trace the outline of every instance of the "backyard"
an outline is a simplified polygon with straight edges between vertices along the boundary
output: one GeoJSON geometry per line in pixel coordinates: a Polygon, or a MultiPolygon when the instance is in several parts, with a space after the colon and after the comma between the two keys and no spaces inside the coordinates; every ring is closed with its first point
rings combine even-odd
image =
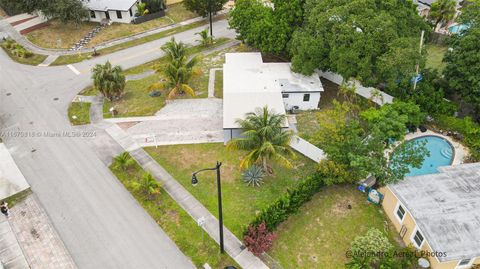
{"type": "Polygon", "coordinates": [[[345,268],[344,264],[349,261],[346,254],[352,242],[356,236],[363,235],[371,228],[376,228],[387,233],[393,245],[398,246],[395,239],[396,233],[393,227],[389,223],[381,208],[368,202],[365,195],[349,185],[340,185],[326,188],[314,196],[312,200],[301,207],[300,212],[292,216],[286,221],[280,225],[276,232],[278,236],[269,254],[284,268],[345,268]]]}
{"type": "Polygon", "coordinates": [[[440,72],[442,72],[446,65],[446,64],[442,62],[444,56],[448,49],[448,47],[434,44],[428,44],[427,46],[426,44],[427,56],[426,67],[429,68],[436,69],[440,72]]]}
{"type": "Polygon", "coordinates": [[[243,233],[246,227],[255,215],[277,198],[289,188],[293,187],[298,181],[313,172],[317,165],[299,153],[294,161],[294,169],[288,169],[273,163],[274,175],[265,177],[264,182],[260,187],[247,186],[242,180],[239,165],[240,160],[246,152],[238,151],[229,151],[223,144],[217,143],[207,144],[175,145],[146,148],[145,150],[179,182],[203,204],[212,214],[217,215],[217,203],[215,173],[209,172],[198,174],[199,184],[195,187],[191,185],[191,176],[194,171],[204,168],[214,167],[217,160],[223,163],[221,168],[224,217],[225,226],[229,228],[239,239],[243,238],[243,233]]]}
{"type": "MultiPolygon", "coordinates": [[[[184,8],[182,4],[175,4],[168,7],[165,17],[160,18],[139,24],[114,23],[104,28],[88,43],[88,47],[96,46],[105,42],[132,35],[186,20],[196,17],[196,14],[188,11],[184,8]]],[[[51,20],[49,26],[33,31],[26,36],[31,42],[40,47],[58,49],[66,49],[70,48],[100,24],[92,22],[87,22],[77,25],[71,23],[65,24],[57,20],[51,20]]]]}
{"type": "Polygon", "coordinates": [[[111,170],[125,187],[133,196],[137,201],[149,214],[162,229],[175,243],[185,255],[191,258],[197,268],[201,268],[203,264],[207,263],[214,268],[223,268],[228,265],[236,265],[234,261],[226,254],[221,255],[219,252],[218,244],[206,234],[202,234],[202,230],[197,224],[195,220],[189,215],[163,190],[157,195],[153,197],[146,195],[140,190],[136,190],[131,182],[135,182],[142,178],[144,171],[135,161],[128,169],[122,170],[114,165],[110,166],[111,170]]]}

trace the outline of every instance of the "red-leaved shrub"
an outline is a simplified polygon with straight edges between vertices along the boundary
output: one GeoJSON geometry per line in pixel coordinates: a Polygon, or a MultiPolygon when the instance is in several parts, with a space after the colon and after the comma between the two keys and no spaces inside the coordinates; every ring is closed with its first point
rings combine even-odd
{"type": "Polygon", "coordinates": [[[274,240],[275,240],[276,236],[274,233],[267,230],[265,222],[263,222],[256,227],[252,225],[249,226],[247,234],[244,237],[244,242],[249,251],[250,251],[256,255],[259,255],[269,250],[272,246],[274,240]]]}

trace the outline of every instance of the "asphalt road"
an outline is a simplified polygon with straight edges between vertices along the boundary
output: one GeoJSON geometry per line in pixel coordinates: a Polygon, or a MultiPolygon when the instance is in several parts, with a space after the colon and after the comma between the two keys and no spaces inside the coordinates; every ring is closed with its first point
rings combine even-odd
{"type": "MultiPolygon", "coordinates": [[[[79,91],[91,83],[89,69],[97,63],[103,63],[107,60],[126,68],[150,61],[161,56],[160,46],[171,38],[166,38],[73,65],[76,72],[66,66],[52,67],[36,67],[20,65],[13,61],[0,49],[0,126],[4,134],[3,138],[17,164],[41,202],[79,268],[133,268],[137,269],[160,268],[193,268],[193,265],[116,179],[99,157],[98,150],[89,143],[89,138],[69,137],[65,135],[75,136],[76,128],[71,127],[67,117],[68,104],[79,91]]],[[[227,29],[227,21],[220,21],[214,24],[215,37],[234,37],[234,32],[227,29]]],[[[176,39],[191,44],[198,37],[193,34],[205,28],[202,27],[175,35],[176,39]]]]}

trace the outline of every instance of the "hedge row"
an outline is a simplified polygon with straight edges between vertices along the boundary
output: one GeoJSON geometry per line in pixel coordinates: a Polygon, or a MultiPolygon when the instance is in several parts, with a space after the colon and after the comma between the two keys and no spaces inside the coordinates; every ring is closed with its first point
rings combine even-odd
{"type": "Polygon", "coordinates": [[[12,0],[0,0],[0,8],[1,8],[10,16],[16,15],[22,13],[22,10],[21,10],[16,2],[12,0]]]}
{"type": "Polygon", "coordinates": [[[435,122],[437,126],[445,130],[451,131],[455,131],[463,135],[463,141],[469,149],[470,153],[471,161],[480,161],[480,125],[474,122],[471,118],[467,117],[462,119],[451,116],[439,115],[441,116],[435,116],[435,122]]]}
{"type": "Polygon", "coordinates": [[[286,220],[291,215],[297,212],[302,205],[307,202],[326,185],[320,173],[316,173],[301,181],[299,183],[293,190],[287,190],[287,193],[283,195],[272,204],[262,211],[250,224],[256,227],[263,222],[265,222],[269,231],[275,230],[279,224],[286,220]]]}

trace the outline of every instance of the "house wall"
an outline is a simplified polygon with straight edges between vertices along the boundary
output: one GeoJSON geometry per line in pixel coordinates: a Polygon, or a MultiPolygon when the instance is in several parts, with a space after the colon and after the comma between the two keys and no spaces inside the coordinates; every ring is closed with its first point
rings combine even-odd
{"type": "MultiPolygon", "coordinates": [[[[386,214],[393,224],[398,233],[404,225],[408,230],[402,238],[402,239],[406,245],[413,245],[413,242],[411,240],[413,231],[414,233],[416,226],[415,221],[407,209],[403,220],[400,224],[400,222],[396,215],[397,206],[399,202],[397,198],[393,193],[388,187],[383,187],[378,190],[384,195],[382,206],[386,214]]],[[[431,264],[431,269],[457,269],[458,260],[451,261],[447,262],[440,262],[434,257],[430,257],[429,260],[431,264]]],[[[428,243],[428,239],[426,237],[422,245],[421,250],[426,251],[432,253],[433,251],[428,243]]],[[[480,264],[480,257],[478,257],[474,260],[473,264],[480,264]]],[[[470,268],[468,267],[461,267],[461,269],[470,268]]]]}
{"type": "MultiPolygon", "coordinates": [[[[133,5],[131,9],[132,11],[132,16],[130,16],[130,12],[128,11],[121,11],[122,17],[120,20],[119,17],[118,19],[116,10],[109,10],[108,13],[112,22],[121,23],[131,23],[137,11],[137,9],[136,5],[133,5]]],[[[94,11],[95,13],[95,18],[90,17],[90,21],[95,22],[100,22],[105,19],[107,18],[105,12],[101,11],[94,11]]]]}
{"type": "Polygon", "coordinates": [[[238,138],[241,137],[242,130],[240,129],[224,129],[224,144],[225,144],[229,143],[227,142],[234,138],[238,138]]]}
{"type": "Polygon", "coordinates": [[[318,109],[318,107],[321,96],[320,92],[301,93],[289,92],[291,93],[286,92],[281,94],[284,94],[282,95],[288,94],[287,98],[284,97],[283,99],[285,106],[285,110],[289,110],[294,106],[298,106],[300,110],[307,110],[318,109]],[[303,101],[304,95],[306,94],[310,94],[310,98],[309,101],[303,101]]]}

